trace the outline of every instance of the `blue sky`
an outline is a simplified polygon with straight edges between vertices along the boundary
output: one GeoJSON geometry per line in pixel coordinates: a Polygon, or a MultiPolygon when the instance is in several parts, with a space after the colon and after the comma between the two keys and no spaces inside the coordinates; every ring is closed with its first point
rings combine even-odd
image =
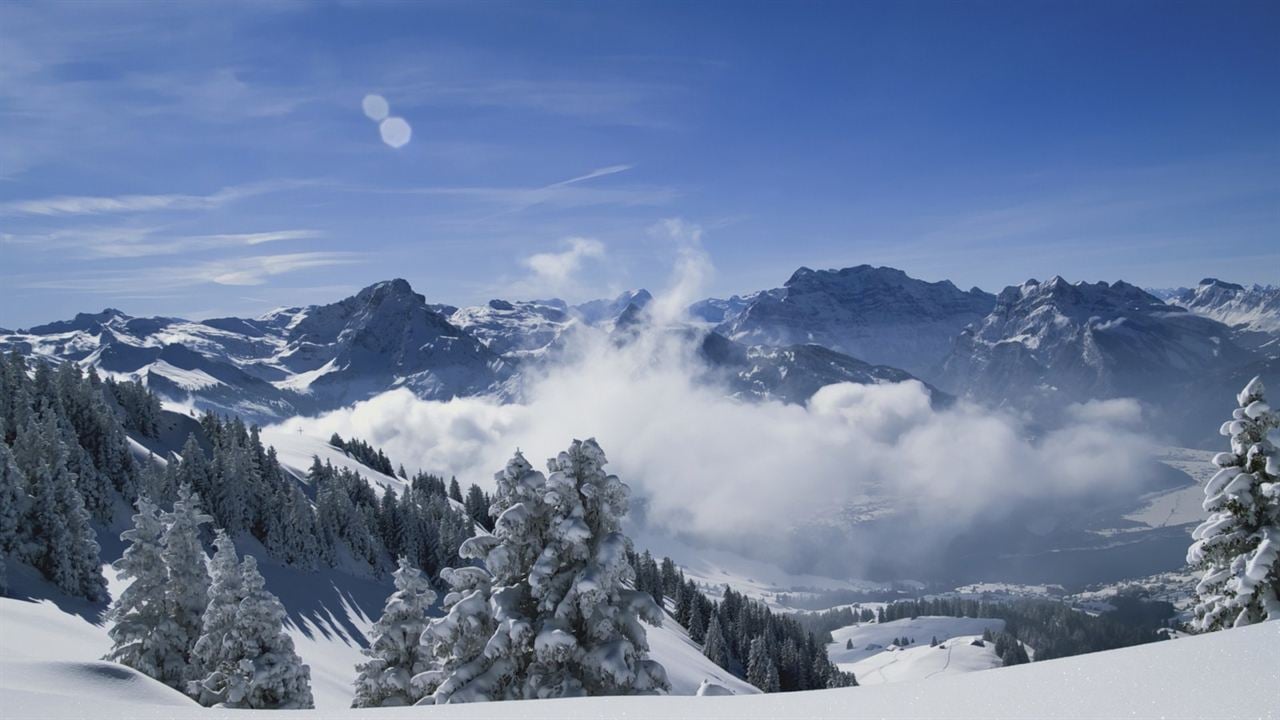
{"type": "Polygon", "coordinates": [[[331,301],[376,280],[403,276],[432,301],[469,304],[495,297],[563,296],[579,300],[637,286],[662,287],[680,243],[696,237],[716,265],[709,295],[779,286],[795,268],[886,263],[923,278],[994,290],[1032,277],[1130,281],[1149,286],[1186,285],[1210,275],[1245,283],[1280,281],[1280,6],[1275,3],[1035,2],[653,3],[311,3],[0,3],[0,326],[15,328],[112,305],[136,315],[256,314],[272,307],[331,301]],[[368,94],[380,94],[412,130],[408,143],[392,148],[361,107],[368,94]]]}

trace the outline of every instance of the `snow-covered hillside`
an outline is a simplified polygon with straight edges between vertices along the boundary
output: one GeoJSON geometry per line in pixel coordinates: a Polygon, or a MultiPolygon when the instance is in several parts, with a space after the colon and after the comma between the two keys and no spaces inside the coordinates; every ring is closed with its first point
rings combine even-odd
{"type": "MultiPolygon", "coordinates": [[[[864,623],[843,627],[832,632],[833,642],[827,645],[828,656],[842,670],[854,673],[862,686],[927,680],[944,676],[1000,668],[1003,663],[992,642],[983,642],[982,637],[986,630],[996,634],[1004,629],[1006,621],[999,619],[928,616],[880,623],[864,623]]],[[[1034,657],[1034,650],[1028,647],[1028,653],[1034,657]]]]}
{"type": "MultiPolygon", "coordinates": [[[[746,697],[619,697],[441,706],[429,709],[432,718],[520,718],[524,720],[622,717],[769,718],[879,717],[884,718],[1151,718],[1271,718],[1280,713],[1272,689],[1280,685],[1280,623],[1265,624],[1118,650],[974,673],[938,676],[927,683],[894,683],[875,686],[746,697]]],[[[270,718],[287,711],[217,711],[179,702],[182,697],[158,683],[120,666],[99,663],[89,658],[42,661],[25,655],[6,655],[0,670],[0,705],[6,717],[60,719],[99,718],[181,719],[220,716],[270,718]]],[[[419,718],[429,714],[424,708],[397,708],[355,711],[321,707],[315,711],[286,712],[291,717],[358,718],[419,718]]],[[[46,633],[42,638],[61,638],[74,632],[65,628],[59,633],[46,633]]]]}
{"type": "MultiPolygon", "coordinates": [[[[998,619],[931,616],[922,616],[914,619],[904,619],[881,623],[864,623],[848,626],[832,631],[833,642],[828,645],[828,656],[844,670],[851,670],[852,666],[885,654],[896,657],[895,653],[906,653],[906,649],[889,650],[898,638],[906,637],[914,640],[913,650],[919,645],[928,646],[932,638],[936,637],[941,642],[957,637],[982,635],[985,630],[998,632],[1004,629],[1005,621],[998,619]]],[[[874,666],[880,667],[894,661],[892,657],[874,666]]],[[[906,674],[896,679],[919,679],[906,674]]],[[[859,684],[869,684],[858,673],[859,684]]],[[[887,682],[882,675],[878,682],[887,682]]]]}

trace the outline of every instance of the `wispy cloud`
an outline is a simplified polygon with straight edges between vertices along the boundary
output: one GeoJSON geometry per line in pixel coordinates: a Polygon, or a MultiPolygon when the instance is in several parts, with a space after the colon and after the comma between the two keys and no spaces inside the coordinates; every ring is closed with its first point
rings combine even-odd
{"type": "Polygon", "coordinates": [[[26,246],[31,249],[52,252],[71,252],[81,257],[96,258],[139,258],[226,248],[250,247],[273,242],[311,239],[323,235],[319,231],[307,229],[293,229],[262,232],[199,235],[168,235],[152,228],[83,228],[19,235],[0,232],[0,243],[26,246]]]}
{"type": "Polygon", "coordinates": [[[177,289],[189,289],[192,285],[209,284],[229,286],[252,286],[265,284],[270,278],[302,270],[359,263],[368,256],[364,253],[346,252],[302,252],[254,256],[189,264],[66,274],[55,278],[29,279],[13,278],[15,287],[24,289],[67,290],[101,294],[120,295],[136,293],[141,286],[153,292],[177,289]]]}
{"type": "Polygon", "coordinates": [[[605,167],[571,178],[536,187],[448,186],[398,188],[372,188],[372,192],[446,197],[466,200],[497,207],[497,211],[484,219],[526,210],[543,205],[560,209],[572,209],[602,206],[637,207],[666,205],[679,196],[674,189],[666,187],[635,186],[604,188],[584,186],[591,181],[633,170],[633,165],[620,164],[605,167]]]}
{"type": "Polygon", "coordinates": [[[313,184],[305,181],[286,180],[251,183],[226,187],[212,193],[203,195],[183,194],[129,194],[113,196],[74,196],[68,195],[0,202],[0,216],[67,216],[121,213],[138,213],[179,210],[205,210],[217,208],[238,200],[313,184]]]}

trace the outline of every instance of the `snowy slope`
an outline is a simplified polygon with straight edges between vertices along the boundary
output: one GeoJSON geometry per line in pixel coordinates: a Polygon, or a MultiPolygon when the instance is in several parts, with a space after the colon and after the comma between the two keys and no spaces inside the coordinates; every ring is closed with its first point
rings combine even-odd
{"type": "Polygon", "coordinates": [[[939,638],[939,646],[931,647],[929,642],[883,652],[856,663],[839,665],[842,670],[854,672],[860,684],[864,686],[898,682],[915,682],[944,676],[999,668],[1003,664],[1001,658],[996,655],[993,643],[983,643],[980,635],[962,636],[944,639],[939,638]]]}
{"type": "Polygon", "coordinates": [[[407,482],[397,477],[383,474],[364,465],[346,455],[343,451],[331,445],[327,441],[292,430],[289,423],[262,427],[261,436],[265,445],[274,447],[281,464],[291,470],[296,477],[305,479],[314,457],[318,457],[323,464],[327,462],[338,468],[346,468],[359,474],[380,492],[390,488],[398,494],[407,486],[407,482]]]}
{"type": "MultiPolygon", "coordinates": [[[[45,678],[64,688],[66,682],[85,684],[87,692],[101,693],[104,700],[126,700],[135,692],[147,705],[185,699],[165,686],[115,664],[98,662],[111,646],[106,626],[95,613],[69,600],[59,599],[59,603],[0,597],[0,694],[0,717],[7,717],[8,689],[31,686],[31,678],[45,678]],[[73,612],[63,611],[69,603],[73,612]]],[[[317,708],[328,711],[350,707],[356,664],[362,661],[363,635],[374,622],[365,612],[377,612],[367,600],[377,584],[328,573],[299,573],[271,566],[269,560],[262,561],[271,591],[281,595],[291,611],[288,631],[300,656],[311,668],[312,686],[317,708]],[[310,611],[299,613],[297,595],[329,598],[310,611]],[[357,593],[365,598],[364,609],[354,601],[348,586],[353,581],[360,586],[357,593]]],[[[705,679],[743,695],[759,691],[710,662],[669,613],[662,628],[646,626],[653,657],[666,667],[674,694],[693,695],[705,679]]],[[[124,588],[118,583],[111,583],[113,596],[124,588]]],[[[107,576],[114,579],[114,572],[107,568],[107,576]]]]}
{"type": "MultiPolygon", "coordinates": [[[[983,618],[963,618],[939,616],[922,616],[914,619],[902,619],[884,623],[864,623],[843,627],[832,632],[833,642],[827,646],[829,658],[844,670],[850,670],[852,666],[882,655],[910,652],[906,650],[887,651],[896,638],[907,637],[915,640],[912,650],[921,645],[928,647],[931,638],[936,637],[941,642],[955,637],[981,635],[988,629],[995,633],[1004,629],[1004,620],[983,618]],[[850,641],[854,647],[846,649],[850,641]]],[[[858,674],[858,681],[863,684],[862,674],[858,674]]],[[[883,660],[882,665],[892,660],[883,660]]]]}
{"type": "MultiPolygon", "coordinates": [[[[454,706],[347,711],[337,709],[289,712],[288,717],[358,718],[504,718],[568,720],[611,717],[764,718],[1041,718],[1274,718],[1280,714],[1272,689],[1280,685],[1280,622],[1112,651],[977,673],[938,677],[927,683],[897,683],[866,687],[745,697],[590,698],[454,706]]],[[[5,717],[63,719],[92,717],[110,720],[117,718],[170,719],[209,717],[278,718],[281,711],[219,711],[151,703],[158,693],[131,693],[127,688],[143,685],[128,672],[89,683],[83,678],[89,670],[26,663],[21,671],[0,670],[0,705],[5,717]]]]}

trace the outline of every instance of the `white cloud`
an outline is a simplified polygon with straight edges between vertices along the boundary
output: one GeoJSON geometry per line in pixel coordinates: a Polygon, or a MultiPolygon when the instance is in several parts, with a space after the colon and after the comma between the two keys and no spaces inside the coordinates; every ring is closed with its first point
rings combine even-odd
{"type": "Polygon", "coordinates": [[[90,215],[114,213],[141,213],[161,211],[202,210],[217,208],[240,199],[296,187],[304,183],[292,181],[276,181],[226,187],[208,195],[174,194],[133,194],[113,196],[57,196],[0,203],[0,216],[34,215],[39,216],[90,215]]]}
{"type": "MultiPolygon", "coordinates": [[[[323,438],[334,432],[370,440],[407,465],[485,485],[517,447],[536,463],[566,447],[572,438],[598,437],[617,472],[643,501],[647,522],[661,528],[751,547],[775,557],[786,554],[796,519],[814,518],[873,500],[896,513],[896,527],[913,547],[886,547],[887,537],[869,537],[863,547],[831,549],[851,565],[881,553],[926,552],[976,524],[1004,522],[1031,505],[1064,504],[1109,493],[1131,492],[1145,475],[1149,447],[1125,401],[1083,409],[1066,424],[1032,439],[1022,418],[960,401],[948,409],[935,409],[924,386],[915,381],[894,385],[833,385],[822,389],[805,405],[739,401],[705,382],[694,350],[682,334],[651,330],[622,348],[605,335],[585,329],[575,336],[562,362],[527,380],[523,402],[504,405],[487,398],[461,398],[446,402],[426,402],[401,389],[317,418],[291,419],[286,426],[323,438]]],[[[702,273],[695,263],[683,266],[682,273],[702,273]]],[[[693,280],[676,278],[673,288],[693,284],[693,280]]]]}
{"type": "Polygon", "coordinates": [[[301,252],[254,256],[179,265],[150,267],[131,270],[72,273],[53,278],[25,280],[16,276],[13,286],[28,289],[67,290],[116,295],[128,295],[144,288],[150,292],[189,288],[199,284],[212,284],[236,286],[263,285],[269,278],[302,270],[359,263],[368,254],[349,252],[301,252]]]}
{"type": "Polygon", "coordinates": [[[598,240],[582,237],[573,237],[565,240],[566,249],[557,253],[538,253],[524,259],[523,264],[531,270],[535,276],[532,280],[533,285],[547,292],[558,293],[567,289],[576,281],[576,276],[588,260],[601,259],[605,254],[605,246],[598,240]]]}
{"type": "Polygon", "coordinates": [[[71,251],[82,257],[101,258],[138,258],[169,255],[223,248],[248,247],[275,242],[311,239],[322,235],[317,230],[297,229],[244,233],[232,233],[201,235],[167,235],[153,228],[83,228],[22,235],[0,234],[0,241],[23,245],[35,250],[60,253],[71,251]]]}

